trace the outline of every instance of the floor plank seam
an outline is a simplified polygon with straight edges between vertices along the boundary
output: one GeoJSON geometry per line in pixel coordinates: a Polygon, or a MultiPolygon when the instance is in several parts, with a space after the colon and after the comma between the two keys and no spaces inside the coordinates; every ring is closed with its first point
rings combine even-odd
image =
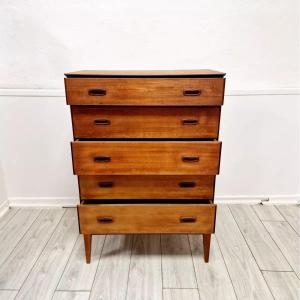
{"type": "MultiPolygon", "coordinates": [[[[253,253],[250,248],[248,243],[242,231],[239,226],[237,221],[234,216],[234,215],[231,210],[230,205],[229,207],[229,211],[231,215],[232,216],[234,221],[237,226],[237,227],[243,238],[254,260],[256,265],[257,265],[258,269],[260,272],[262,276],[262,278],[266,284],[266,285],[268,288],[270,293],[273,297],[275,300],[275,298],[272,292],[271,291],[270,287],[267,282],[261,270],[253,253]]],[[[251,209],[254,211],[253,207],[251,205],[251,209]]],[[[277,247],[279,246],[276,243],[277,247]]],[[[262,223],[260,220],[260,219],[258,220],[262,223]]]]}
{"type": "Polygon", "coordinates": [[[96,277],[99,267],[99,265],[100,265],[103,252],[104,247],[107,239],[107,235],[105,235],[104,239],[100,253],[98,262],[94,276],[94,277],[91,287],[89,297],[88,299],[90,299],[91,295],[91,291],[92,292],[96,277]]]}
{"type": "MultiPolygon", "coordinates": [[[[63,218],[66,213],[66,209],[57,223],[52,232],[48,240],[45,244],[45,245],[40,253],[37,258],[35,262],[33,263],[31,268],[19,289],[17,294],[16,295],[16,299],[21,290],[28,277],[29,277],[34,267],[39,259],[43,253],[48,244],[52,237],[58,226],[61,222],[63,218]]],[[[42,208],[41,212],[43,210],[42,208]]]]}
{"type": "Polygon", "coordinates": [[[290,226],[296,234],[299,238],[300,236],[296,230],[294,228],[289,222],[285,216],[280,210],[277,205],[274,205],[275,208],[279,213],[285,220],[290,226]]]}
{"type": "MultiPolygon", "coordinates": [[[[21,209],[15,209],[14,215],[13,213],[7,221],[6,219],[6,223],[3,224],[0,228],[0,230],[10,222],[20,210],[21,209]]],[[[8,211],[7,213],[9,213],[8,211]]]]}
{"type": "Polygon", "coordinates": [[[133,249],[134,245],[135,235],[130,235],[132,236],[131,247],[130,258],[128,270],[127,282],[125,296],[125,300],[127,300],[128,291],[129,285],[129,280],[131,267],[132,257],[133,249]]]}

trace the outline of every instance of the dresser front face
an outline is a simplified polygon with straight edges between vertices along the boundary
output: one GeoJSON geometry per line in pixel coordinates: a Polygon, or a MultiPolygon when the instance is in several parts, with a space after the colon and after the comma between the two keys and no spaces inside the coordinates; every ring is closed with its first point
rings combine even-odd
{"type": "Polygon", "coordinates": [[[224,73],[208,70],[195,70],[191,71],[130,71],[83,71],[66,74],[65,83],[67,102],[71,107],[71,111],[74,139],[71,144],[74,174],[78,176],[80,199],[78,210],[80,229],[84,235],[118,233],[198,233],[208,235],[214,232],[215,226],[216,206],[214,202],[215,176],[219,173],[222,143],[218,141],[221,109],[223,103],[225,82],[224,73]]]}

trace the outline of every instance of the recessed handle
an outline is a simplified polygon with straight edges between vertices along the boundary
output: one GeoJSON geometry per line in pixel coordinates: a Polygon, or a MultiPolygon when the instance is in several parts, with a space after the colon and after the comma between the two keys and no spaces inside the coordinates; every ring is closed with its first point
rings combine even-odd
{"type": "Polygon", "coordinates": [[[200,158],[197,156],[183,156],[182,159],[183,163],[184,162],[190,163],[199,162],[200,158]]]}
{"type": "Polygon", "coordinates": [[[100,188],[112,188],[114,185],[114,183],[112,182],[99,182],[98,185],[100,188]]]}
{"type": "Polygon", "coordinates": [[[90,89],[88,90],[88,94],[91,96],[105,96],[106,94],[106,89],[97,88],[95,89],[90,89]]]}
{"type": "Polygon", "coordinates": [[[197,125],[199,124],[199,120],[197,119],[183,119],[182,122],[183,125],[197,125]]]}
{"type": "Polygon", "coordinates": [[[181,188],[192,188],[196,186],[196,183],[195,182],[183,181],[184,182],[180,182],[179,185],[181,188]]]}
{"type": "Polygon", "coordinates": [[[192,216],[188,216],[184,217],[180,217],[180,222],[183,223],[195,223],[197,220],[197,218],[192,216]]]}
{"type": "Polygon", "coordinates": [[[104,216],[102,217],[97,217],[97,222],[105,224],[110,223],[114,222],[113,221],[113,218],[109,216],[104,216]]]}
{"type": "Polygon", "coordinates": [[[94,124],[97,125],[110,125],[111,123],[111,121],[107,119],[96,119],[95,121],[94,119],[94,124]]]}
{"type": "Polygon", "coordinates": [[[199,96],[201,94],[201,90],[197,89],[184,89],[183,91],[183,95],[186,96],[199,96]]]}
{"type": "Polygon", "coordinates": [[[94,157],[94,161],[96,162],[103,163],[101,162],[105,163],[103,162],[109,162],[111,161],[111,157],[105,156],[96,156],[98,157],[94,157]]]}

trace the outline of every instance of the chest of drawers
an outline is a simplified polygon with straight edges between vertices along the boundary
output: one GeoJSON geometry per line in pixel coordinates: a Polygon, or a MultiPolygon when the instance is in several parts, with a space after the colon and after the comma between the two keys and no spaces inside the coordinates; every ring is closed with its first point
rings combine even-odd
{"type": "Polygon", "coordinates": [[[86,262],[90,263],[92,235],[96,234],[183,233],[203,234],[204,261],[208,262],[211,235],[215,229],[216,207],[214,200],[215,177],[219,172],[221,144],[218,140],[221,107],[223,103],[225,82],[225,73],[209,70],[191,70],[189,71],[82,71],[66,73],[65,84],[67,104],[71,105],[71,110],[74,140],[71,144],[74,174],[78,176],[80,199],[78,210],[80,231],[84,236],[86,256],[86,262]]]}

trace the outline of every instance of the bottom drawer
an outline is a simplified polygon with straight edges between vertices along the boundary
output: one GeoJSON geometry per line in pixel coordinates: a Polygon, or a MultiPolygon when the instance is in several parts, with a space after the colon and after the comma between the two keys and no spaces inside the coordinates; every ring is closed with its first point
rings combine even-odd
{"type": "Polygon", "coordinates": [[[91,204],[86,204],[78,205],[80,228],[81,233],[86,234],[126,233],[196,233],[209,234],[214,232],[215,225],[216,205],[211,203],[205,204],[101,204],[97,205],[91,204]]]}

